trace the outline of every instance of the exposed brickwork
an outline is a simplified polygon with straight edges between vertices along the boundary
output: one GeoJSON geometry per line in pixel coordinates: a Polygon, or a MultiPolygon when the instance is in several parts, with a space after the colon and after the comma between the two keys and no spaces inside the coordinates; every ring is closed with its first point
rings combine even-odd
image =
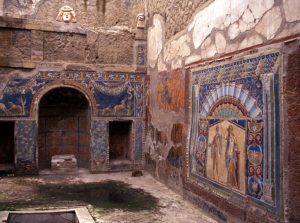
{"type": "Polygon", "coordinates": [[[85,35],[73,34],[61,33],[49,32],[45,32],[44,35],[44,59],[48,61],[55,61],[59,60],[62,61],[83,62],[85,57],[86,39],[85,35]]]}
{"type": "Polygon", "coordinates": [[[133,34],[126,31],[115,34],[101,33],[97,34],[88,34],[88,46],[86,52],[86,59],[87,63],[115,64],[128,64],[128,65],[133,63],[133,50],[134,38],[133,34]]]}
{"type": "Polygon", "coordinates": [[[166,32],[165,34],[167,39],[168,39],[186,27],[188,23],[196,9],[204,4],[210,0],[175,0],[171,1],[165,0],[151,0],[149,1],[148,2],[148,10],[151,15],[157,14],[161,14],[165,19],[166,23],[166,32]]]}
{"type": "Polygon", "coordinates": [[[290,222],[300,222],[300,199],[299,201],[300,193],[300,140],[300,99],[299,95],[300,89],[300,51],[299,46],[296,51],[288,56],[287,73],[285,89],[286,94],[287,110],[287,146],[289,150],[288,159],[288,192],[289,218],[290,222]]]}
{"type": "Polygon", "coordinates": [[[91,0],[87,1],[83,0],[69,0],[65,1],[57,0],[53,0],[49,1],[45,0],[36,0],[33,4],[33,0],[24,0],[20,1],[16,0],[4,0],[4,12],[15,17],[19,17],[23,15],[27,15],[27,17],[42,20],[53,21],[54,23],[61,7],[65,5],[68,5],[74,9],[76,14],[77,22],[80,26],[86,27],[90,29],[92,28],[116,26],[128,26],[134,29],[136,21],[136,17],[138,13],[144,12],[144,1],[140,0],[114,0],[106,1],[105,8],[103,5],[103,0],[91,0]]]}
{"type": "Polygon", "coordinates": [[[31,32],[28,30],[21,30],[7,29],[3,29],[1,30],[0,31],[0,56],[1,60],[5,60],[14,59],[21,61],[22,60],[26,60],[30,59],[31,55],[31,32]]]}

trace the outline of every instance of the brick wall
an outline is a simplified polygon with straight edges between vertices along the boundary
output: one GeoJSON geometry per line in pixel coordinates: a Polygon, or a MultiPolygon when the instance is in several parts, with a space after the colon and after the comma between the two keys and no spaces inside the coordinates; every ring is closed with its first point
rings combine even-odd
{"type": "Polygon", "coordinates": [[[300,222],[300,199],[299,201],[300,193],[300,95],[299,97],[300,89],[300,50],[299,45],[297,50],[296,50],[288,56],[287,71],[286,83],[285,87],[287,108],[287,142],[286,146],[289,152],[288,157],[288,206],[289,218],[290,222],[300,222]]]}

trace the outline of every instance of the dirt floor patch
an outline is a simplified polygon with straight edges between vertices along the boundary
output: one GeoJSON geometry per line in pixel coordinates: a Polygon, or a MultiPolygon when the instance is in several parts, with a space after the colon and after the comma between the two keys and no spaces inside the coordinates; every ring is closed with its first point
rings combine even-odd
{"type": "Polygon", "coordinates": [[[216,222],[198,208],[183,200],[181,196],[175,193],[154,179],[147,173],[140,177],[131,177],[131,173],[92,174],[84,173],[85,174],[63,175],[43,175],[32,177],[4,177],[0,178],[0,211],[9,210],[7,211],[48,210],[63,209],[84,207],[88,208],[89,212],[97,223],[141,223],[161,223],[166,222],[179,223],[183,222],[188,223],[216,222]]]}

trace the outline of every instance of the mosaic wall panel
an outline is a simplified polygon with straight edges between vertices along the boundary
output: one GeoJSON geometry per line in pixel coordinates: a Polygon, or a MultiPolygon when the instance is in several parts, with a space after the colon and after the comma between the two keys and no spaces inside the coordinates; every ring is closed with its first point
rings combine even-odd
{"type": "Polygon", "coordinates": [[[136,64],[142,66],[146,65],[147,57],[147,45],[145,44],[139,44],[136,49],[137,53],[136,51],[137,55],[136,64]]]}
{"type": "Polygon", "coordinates": [[[16,121],[15,126],[15,157],[17,172],[27,173],[31,173],[37,170],[36,162],[36,147],[37,129],[37,125],[35,120],[25,120],[23,121],[16,121]]]}
{"type": "Polygon", "coordinates": [[[26,78],[17,78],[9,80],[7,83],[1,83],[2,87],[2,92],[0,89],[0,117],[28,117],[33,96],[41,87],[55,80],[76,80],[76,81],[92,91],[97,102],[98,116],[110,116],[139,117],[143,117],[143,104],[144,74],[128,73],[99,73],[93,72],[74,71],[70,72],[39,72],[35,77],[30,79],[26,78]]]}
{"type": "Polygon", "coordinates": [[[209,183],[220,189],[233,191],[237,194],[247,195],[255,201],[272,209],[278,210],[280,206],[280,125],[279,93],[280,67],[281,55],[278,52],[243,58],[237,60],[216,65],[192,68],[192,119],[191,136],[189,152],[189,180],[209,183]]]}
{"type": "Polygon", "coordinates": [[[135,150],[134,154],[136,162],[137,161],[141,161],[143,157],[143,129],[144,131],[143,121],[137,121],[135,124],[135,150]]]}
{"type": "Polygon", "coordinates": [[[184,108],[185,90],[185,81],[184,76],[181,69],[176,70],[170,72],[172,73],[163,72],[159,73],[159,81],[156,88],[157,96],[157,101],[159,108],[164,110],[167,111],[174,111],[178,112],[180,109],[184,108]]]}
{"type": "Polygon", "coordinates": [[[91,124],[92,128],[91,129],[91,169],[94,170],[106,170],[106,165],[108,160],[109,148],[109,144],[108,140],[109,138],[108,123],[106,122],[101,121],[93,120],[91,124]]]}

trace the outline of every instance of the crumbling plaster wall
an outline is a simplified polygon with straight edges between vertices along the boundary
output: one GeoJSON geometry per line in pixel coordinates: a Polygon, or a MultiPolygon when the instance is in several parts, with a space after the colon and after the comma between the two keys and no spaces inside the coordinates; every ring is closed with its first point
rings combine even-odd
{"type": "Polygon", "coordinates": [[[0,16],[1,14],[1,8],[4,15],[7,16],[19,18],[23,18],[36,19],[44,21],[55,21],[56,18],[61,7],[67,5],[71,6],[75,11],[77,19],[77,23],[81,26],[90,29],[95,29],[103,27],[122,26],[133,28],[135,28],[136,14],[144,12],[144,0],[105,0],[107,1],[99,0],[53,0],[49,1],[45,0],[2,0],[0,3],[0,16]],[[105,1],[105,6],[103,5],[105,1]]]}
{"type": "Polygon", "coordinates": [[[0,18],[3,28],[0,29],[0,39],[1,37],[0,50],[1,66],[11,67],[22,66],[29,68],[34,67],[41,63],[55,62],[66,63],[71,63],[88,64],[92,65],[99,64],[121,65],[131,66],[134,62],[134,53],[135,33],[127,30],[119,29],[105,29],[98,31],[88,31],[72,27],[63,32],[64,23],[59,26],[53,26],[48,23],[32,23],[31,21],[0,18]]]}
{"type": "Polygon", "coordinates": [[[174,0],[170,1],[166,0],[153,0],[151,1],[147,1],[147,7],[149,15],[160,14],[165,18],[166,22],[165,34],[167,39],[171,38],[174,35],[186,27],[193,14],[197,8],[202,7],[206,4],[212,0],[174,0]]]}
{"type": "MultiPolygon", "coordinates": [[[[93,141],[99,132],[107,131],[108,120],[131,120],[137,127],[137,134],[133,133],[136,141],[134,146],[136,154],[134,164],[126,166],[133,169],[141,169],[143,161],[142,156],[143,136],[144,130],[143,121],[143,95],[146,53],[146,37],[144,28],[137,29],[137,13],[144,13],[144,0],[108,0],[104,1],[98,0],[68,0],[64,1],[58,0],[0,0],[0,89],[1,111],[0,120],[16,121],[16,139],[19,143],[16,148],[18,152],[15,158],[16,171],[21,174],[29,174],[36,173],[37,168],[36,143],[36,129],[39,94],[51,88],[64,86],[74,88],[84,92],[91,101],[91,116],[97,128],[93,126],[91,135],[93,141]],[[61,7],[66,5],[70,5],[75,10],[77,21],[68,23],[55,20],[61,7]],[[133,90],[128,83],[134,80],[135,95],[128,99],[133,90]],[[115,82],[103,90],[102,81],[115,82]],[[32,129],[31,144],[26,144],[28,135],[32,129]],[[121,93],[114,90],[117,83],[121,85],[121,93]],[[14,113],[9,111],[19,108],[21,102],[24,108],[14,113]],[[102,92],[97,94],[94,86],[101,88],[102,92]],[[105,9],[100,4],[106,2],[105,9]],[[12,102],[18,107],[11,107],[12,102]],[[111,93],[106,93],[112,88],[111,93]],[[96,103],[96,98],[101,101],[96,103]],[[102,101],[109,102],[106,105],[102,101]],[[26,152],[31,156],[25,156],[26,152]]],[[[108,154],[108,148],[103,141],[103,146],[91,141],[91,171],[107,171],[110,167],[108,163],[108,159],[102,160],[103,151],[108,154]]]]}
{"type": "MultiPolygon", "coordinates": [[[[247,222],[263,221],[267,222],[278,221],[271,212],[265,211],[255,213],[250,210],[243,209],[241,203],[227,200],[218,196],[211,196],[210,188],[200,187],[190,187],[186,185],[187,161],[186,154],[189,142],[190,121],[191,117],[189,75],[186,68],[195,62],[206,64],[212,63],[217,60],[224,60],[240,55],[244,55],[255,52],[261,52],[272,50],[284,51],[284,42],[300,36],[300,16],[299,12],[300,2],[296,0],[268,0],[264,1],[246,0],[217,0],[209,2],[203,6],[198,8],[185,28],[170,38],[171,27],[175,25],[168,18],[167,13],[154,14],[159,11],[152,10],[153,14],[150,15],[150,26],[148,30],[148,74],[150,78],[150,83],[147,100],[147,127],[148,131],[145,148],[148,170],[160,180],[166,183],[174,189],[192,199],[195,203],[200,200],[199,205],[214,213],[221,220],[225,220],[219,210],[223,209],[228,222],[240,221],[247,222]],[[171,102],[176,99],[172,92],[178,92],[181,88],[185,89],[185,96],[184,106],[176,106],[171,102]],[[171,139],[174,124],[181,125],[183,129],[180,142],[175,144],[171,139]],[[174,154],[173,148],[180,144],[184,150],[180,153],[175,153],[181,164],[174,167],[168,158],[174,154]],[[183,86],[171,88],[172,82],[167,80],[174,79],[174,72],[182,75],[183,86]],[[208,205],[203,200],[211,201],[212,206],[208,205]],[[161,82],[164,86],[160,87],[161,82]]],[[[151,12],[151,5],[148,10],[151,12]]]]}
{"type": "Polygon", "coordinates": [[[137,13],[145,13],[145,5],[143,0],[124,0],[120,1],[110,0],[106,1],[96,0],[80,0],[72,1],[68,0],[64,1],[56,0],[52,1],[38,0],[15,0],[11,1],[1,0],[0,5],[1,27],[0,34],[2,51],[1,60],[2,66],[15,66],[15,61],[20,62],[30,62],[47,62],[62,61],[86,64],[109,64],[132,65],[133,61],[136,30],[137,13]],[[67,23],[55,21],[61,7],[69,4],[74,10],[76,15],[76,23],[67,23]]]}

